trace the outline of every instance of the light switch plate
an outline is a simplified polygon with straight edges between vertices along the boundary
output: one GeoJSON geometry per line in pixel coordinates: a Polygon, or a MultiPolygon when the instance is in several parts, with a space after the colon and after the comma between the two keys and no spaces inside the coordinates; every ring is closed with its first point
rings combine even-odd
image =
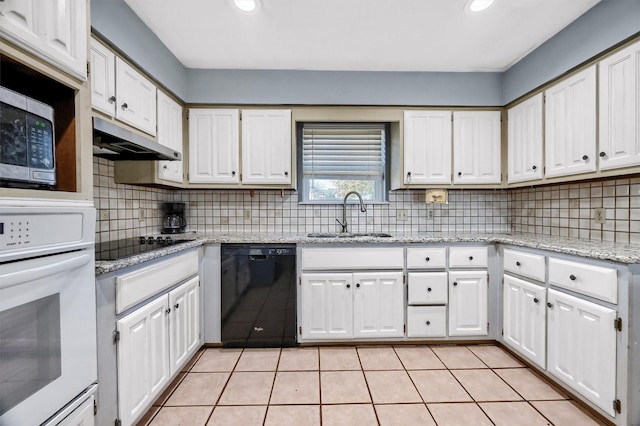
{"type": "Polygon", "coordinates": [[[605,224],[606,222],[606,209],[604,208],[597,208],[593,210],[593,214],[594,222],[597,224],[605,224]]]}
{"type": "Polygon", "coordinates": [[[399,221],[406,221],[407,219],[407,211],[405,210],[397,210],[396,213],[396,219],[399,221]]]}

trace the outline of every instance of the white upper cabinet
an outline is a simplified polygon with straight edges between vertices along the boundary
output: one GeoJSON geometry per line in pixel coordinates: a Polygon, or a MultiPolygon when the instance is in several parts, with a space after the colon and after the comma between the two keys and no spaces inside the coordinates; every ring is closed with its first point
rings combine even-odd
{"type": "Polygon", "coordinates": [[[83,80],[87,78],[86,64],[87,60],[87,0],[5,0],[0,2],[0,34],[19,46],[68,73],[83,80]]]}
{"type": "Polygon", "coordinates": [[[543,169],[543,95],[541,93],[508,110],[508,182],[510,183],[542,179],[543,169]]]}
{"type": "Polygon", "coordinates": [[[501,183],[501,115],[499,111],[454,111],[453,145],[454,149],[453,164],[453,182],[461,184],[496,184],[501,183]]]}
{"type": "Polygon", "coordinates": [[[545,111],[545,143],[546,165],[545,175],[549,177],[569,175],[596,171],[596,70],[594,65],[558,83],[545,91],[546,106],[545,111]]]}
{"type": "Polygon", "coordinates": [[[211,183],[236,184],[240,182],[239,159],[239,111],[235,109],[189,109],[189,183],[211,183]]]}
{"type": "Polygon", "coordinates": [[[263,110],[242,110],[242,182],[246,184],[288,184],[292,183],[291,170],[291,110],[267,109],[263,110]]]}
{"type": "Polygon", "coordinates": [[[91,96],[93,109],[94,108],[111,116],[115,116],[116,107],[115,74],[115,54],[105,46],[96,40],[92,38],[91,43],[90,62],[91,60],[91,96]]]}
{"type": "Polygon", "coordinates": [[[452,111],[424,110],[409,110],[404,112],[404,184],[451,184],[452,126],[452,111]]]}
{"type": "Polygon", "coordinates": [[[640,164],[640,41],[606,58],[599,63],[599,159],[599,168],[603,170],[632,166],[640,164]]]}
{"type": "Polygon", "coordinates": [[[116,118],[140,129],[152,135],[156,135],[156,86],[135,69],[118,57],[116,57],[116,92],[117,96],[116,107],[116,118]]]}
{"type": "MultiPolygon", "coordinates": [[[[178,152],[182,153],[183,137],[183,120],[182,107],[176,102],[163,92],[158,91],[157,96],[157,120],[157,142],[178,152]]],[[[162,179],[182,183],[183,181],[183,161],[158,161],[158,177],[162,179]]]]}

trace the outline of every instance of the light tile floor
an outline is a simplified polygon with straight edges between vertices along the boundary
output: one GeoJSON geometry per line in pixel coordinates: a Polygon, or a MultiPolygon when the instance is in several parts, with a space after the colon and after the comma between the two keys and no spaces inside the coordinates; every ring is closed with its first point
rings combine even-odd
{"type": "Polygon", "coordinates": [[[598,425],[603,423],[579,406],[560,390],[496,345],[398,346],[385,345],[357,347],[311,347],[276,349],[231,349],[209,348],[199,351],[172,384],[156,402],[138,425],[162,426],[263,425],[505,425],[598,425]]]}

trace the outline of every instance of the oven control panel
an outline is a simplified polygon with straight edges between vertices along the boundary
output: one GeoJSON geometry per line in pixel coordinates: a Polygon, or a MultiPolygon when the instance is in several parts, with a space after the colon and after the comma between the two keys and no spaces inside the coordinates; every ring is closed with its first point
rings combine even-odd
{"type": "Polygon", "coordinates": [[[53,214],[41,213],[34,213],[30,214],[0,214],[0,252],[17,249],[38,247],[77,242],[82,240],[83,222],[82,214],[64,213],[53,214]]]}

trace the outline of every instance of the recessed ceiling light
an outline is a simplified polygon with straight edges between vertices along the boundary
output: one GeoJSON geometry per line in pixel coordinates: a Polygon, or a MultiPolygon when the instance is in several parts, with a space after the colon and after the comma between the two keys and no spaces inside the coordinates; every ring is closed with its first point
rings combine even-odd
{"type": "Polygon", "coordinates": [[[469,0],[467,3],[467,9],[472,12],[480,12],[485,10],[491,6],[493,4],[494,0],[469,0]]]}
{"type": "Polygon", "coordinates": [[[251,12],[257,9],[258,5],[258,0],[234,0],[234,5],[235,3],[236,7],[245,12],[251,12]]]}

